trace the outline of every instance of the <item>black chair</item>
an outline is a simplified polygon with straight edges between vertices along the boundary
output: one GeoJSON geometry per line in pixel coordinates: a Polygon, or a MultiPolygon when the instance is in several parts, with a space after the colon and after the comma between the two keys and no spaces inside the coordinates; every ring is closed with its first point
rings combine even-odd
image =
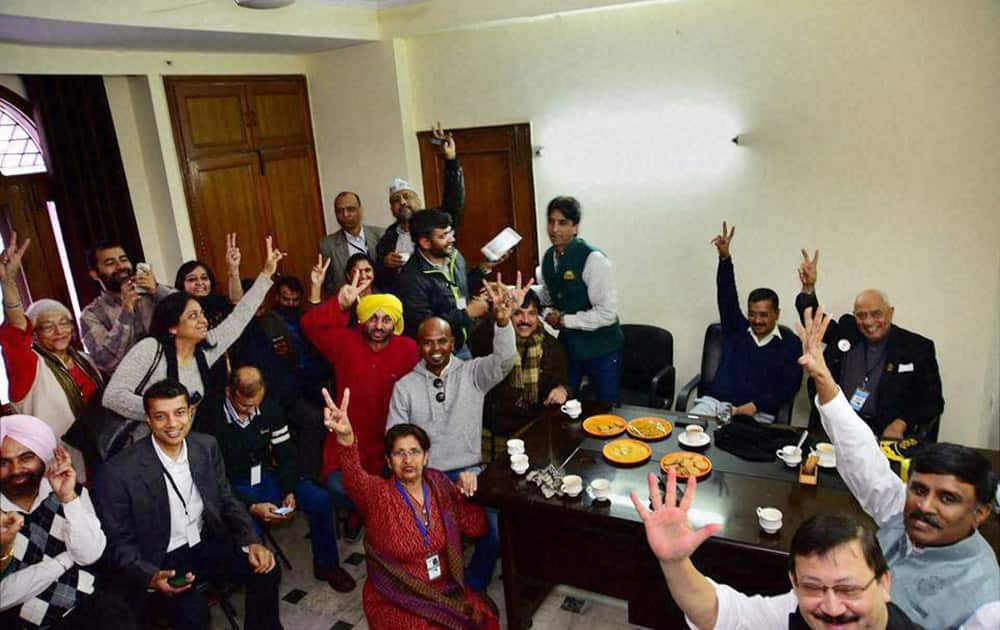
{"type": "Polygon", "coordinates": [[[676,377],[673,362],[673,338],[670,332],[656,326],[640,324],[626,324],[621,326],[624,334],[623,357],[623,370],[619,396],[621,404],[635,405],[656,408],[670,408],[673,401],[676,377]]]}
{"type": "MultiPolygon", "coordinates": [[[[714,323],[707,327],[705,334],[700,372],[681,388],[678,394],[675,409],[682,412],[687,410],[688,403],[692,393],[696,397],[710,388],[714,380],[721,358],[723,342],[722,324],[714,323]]],[[[794,398],[779,409],[775,419],[775,424],[790,424],[794,398]]],[[[778,326],[783,338],[795,337],[795,333],[790,329],[784,326],[778,326]]]]}

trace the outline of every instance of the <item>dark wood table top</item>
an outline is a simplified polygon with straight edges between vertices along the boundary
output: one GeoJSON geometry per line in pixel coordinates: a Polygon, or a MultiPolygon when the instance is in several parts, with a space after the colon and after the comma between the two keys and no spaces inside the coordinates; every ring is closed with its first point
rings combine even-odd
{"type": "MultiPolygon", "coordinates": [[[[505,451],[480,475],[478,496],[485,504],[501,509],[505,506],[530,506],[533,512],[552,510],[578,515],[581,520],[600,526],[639,526],[639,518],[628,495],[633,491],[644,500],[649,496],[647,477],[651,471],[661,477],[658,455],[676,446],[676,436],[686,424],[699,420],[713,428],[714,418],[702,418],[666,410],[620,407],[613,412],[627,419],[644,415],[664,417],[675,425],[674,435],[663,443],[652,442],[654,457],[644,464],[629,468],[612,465],[601,455],[600,446],[609,440],[596,440],[581,430],[582,421],[590,415],[607,411],[607,405],[586,403],[583,414],[575,421],[552,407],[523,433],[531,470],[543,468],[551,462],[558,466],[580,447],[565,466],[566,474],[581,475],[585,489],[592,479],[605,478],[611,482],[611,501],[593,501],[585,491],[576,498],[555,496],[546,499],[537,485],[513,473],[505,451]]],[[[793,533],[806,518],[821,512],[850,513],[869,526],[873,524],[833,471],[821,470],[818,486],[801,485],[794,470],[784,470],[780,462],[735,464],[738,458],[715,447],[714,442],[701,453],[719,463],[708,477],[699,483],[690,516],[695,527],[711,522],[723,523],[723,528],[713,539],[715,543],[786,554],[793,533]],[[783,528],[774,535],[767,534],[759,526],[755,508],[762,506],[776,507],[783,512],[783,528]]],[[[1000,521],[994,514],[981,530],[996,552],[1000,547],[1000,521]]],[[[996,467],[1000,453],[988,451],[996,467]]]]}

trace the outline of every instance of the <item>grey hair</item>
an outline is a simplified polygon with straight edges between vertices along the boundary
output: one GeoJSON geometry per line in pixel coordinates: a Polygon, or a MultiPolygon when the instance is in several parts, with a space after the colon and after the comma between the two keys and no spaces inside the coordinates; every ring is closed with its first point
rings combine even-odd
{"type": "Polygon", "coordinates": [[[34,327],[37,323],[38,318],[45,314],[55,312],[72,320],[73,317],[69,309],[63,304],[57,300],[45,298],[35,301],[26,309],[25,314],[34,327]]]}
{"type": "Polygon", "coordinates": [[[886,306],[891,306],[891,303],[889,299],[887,294],[883,291],[878,289],[870,288],[862,291],[858,293],[855,299],[855,303],[866,293],[873,293],[879,296],[880,298],[886,306]]]}

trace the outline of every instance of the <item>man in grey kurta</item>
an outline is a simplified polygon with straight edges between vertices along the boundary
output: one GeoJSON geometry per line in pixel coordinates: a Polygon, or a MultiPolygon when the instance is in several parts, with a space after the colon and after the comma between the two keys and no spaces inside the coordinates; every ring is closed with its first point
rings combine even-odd
{"type": "Polygon", "coordinates": [[[854,410],[835,381],[823,358],[822,339],[829,320],[820,311],[815,320],[805,313],[806,330],[802,334],[804,368],[817,384],[816,403],[824,428],[836,448],[838,471],[855,498],[880,528],[877,536],[892,573],[892,600],[913,621],[926,628],[942,629],[996,627],[1000,596],[1000,571],[994,551],[977,529],[990,517],[997,490],[997,475],[985,457],[970,448],[954,444],[932,444],[912,460],[907,484],[893,473],[870,428],[854,410]]]}

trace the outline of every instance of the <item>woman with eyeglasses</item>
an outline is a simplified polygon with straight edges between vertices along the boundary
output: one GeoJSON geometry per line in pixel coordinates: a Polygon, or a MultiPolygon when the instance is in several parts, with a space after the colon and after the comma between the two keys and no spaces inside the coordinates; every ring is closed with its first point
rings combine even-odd
{"type": "Polygon", "coordinates": [[[16,284],[23,257],[30,243],[28,238],[19,247],[16,233],[12,233],[10,245],[0,254],[0,281],[3,287],[4,322],[0,329],[0,345],[7,368],[11,401],[18,412],[42,418],[63,442],[69,452],[81,482],[86,480],[85,461],[93,462],[92,442],[84,429],[83,419],[99,411],[104,382],[92,358],[72,344],[76,327],[71,313],[65,305],[53,299],[39,299],[24,310],[16,284]]]}
{"type": "Polygon", "coordinates": [[[227,272],[227,293],[225,297],[214,292],[217,287],[215,275],[206,263],[199,260],[187,261],[178,268],[174,285],[178,291],[186,292],[200,302],[210,329],[214,328],[224,320],[232,311],[234,306],[242,299],[243,291],[240,275],[240,267],[241,255],[238,247],[236,233],[227,234],[227,250],[226,254],[227,272]]]}
{"type": "Polygon", "coordinates": [[[350,389],[345,389],[339,408],[324,388],[326,426],[335,434],[346,490],[367,524],[365,547],[368,577],[363,589],[363,608],[372,630],[401,628],[416,629],[444,628],[499,629],[497,613],[488,602],[468,588],[463,576],[462,536],[481,537],[488,531],[485,510],[467,500],[475,491],[471,489],[462,490],[442,472],[427,467],[432,446],[426,432],[414,424],[399,424],[388,430],[384,440],[386,462],[391,472],[388,479],[368,473],[362,468],[353,430],[348,415],[350,389]]]}
{"type": "Polygon", "coordinates": [[[178,380],[188,388],[193,400],[201,401],[208,395],[221,395],[225,374],[213,375],[212,368],[238,338],[266,297],[273,283],[271,278],[277,270],[277,264],[286,254],[272,248],[272,240],[269,235],[266,239],[267,253],[262,271],[250,289],[226,318],[217,326],[210,330],[202,305],[195,297],[185,291],[172,294],[157,304],[150,329],[150,336],[137,343],[126,355],[112,376],[103,397],[103,403],[106,408],[128,419],[141,420],[145,417],[142,395],[147,387],[166,378],[178,380]]]}

